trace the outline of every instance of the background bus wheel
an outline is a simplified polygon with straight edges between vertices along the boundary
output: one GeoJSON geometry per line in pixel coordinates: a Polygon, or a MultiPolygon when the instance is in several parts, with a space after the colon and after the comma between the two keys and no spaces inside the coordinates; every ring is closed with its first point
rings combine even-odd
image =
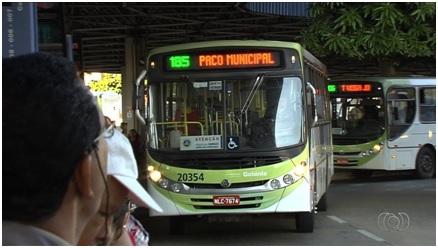
{"type": "Polygon", "coordinates": [[[312,232],[313,232],[314,224],[314,210],[310,211],[312,212],[299,212],[295,214],[296,228],[297,231],[301,233],[312,232]]]}
{"type": "Polygon", "coordinates": [[[173,216],[169,217],[169,222],[170,234],[173,235],[184,235],[185,231],[185,222],[183,217],[181,216],[173,216]]]}
{"type": "Polygon", "coordinates": [[[328,205],[327,194],[327,190],[322,196],[319,201],[317,205],[317,210],[320,211],[327,211],[328,205]]]}
{"type": "Polygon", "coordinates": [[[432,178],[433,177],[435,173],[435,168],[436,166],[435,155],[431,148],[423,147],[419,152],[417,156],[416,161],[415,174],[414,172],[415,177],[422,179],[432,178]]]}
{"type": "Polygon", "coordinates": [[[352,170],[352,172],[353,176],[357,179],[368,179],[372,177],[373,171],[371,170],[352,170]]]}

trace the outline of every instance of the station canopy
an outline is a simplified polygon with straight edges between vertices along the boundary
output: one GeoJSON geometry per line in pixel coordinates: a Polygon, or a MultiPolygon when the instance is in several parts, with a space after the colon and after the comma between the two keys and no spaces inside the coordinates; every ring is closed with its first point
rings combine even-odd
{"type": "MultiPolygon", "coordinates": [[[[71,34],[75,49],[76,56],[84,72],[121,73],[121,69],[125,64],[125,38],[134,37],[145,57],[149,50],[158,47],[183,43],[216,40],[263,40],[296,41],[302,30],[307,27],[308,17],[308,3],[299,2],[253,3],[221,2],[105,2],[63,2],[62,6],[64,30],[65,34],[71,34]]],[[[335,58],[320,58],[327,65],[329,73],[332,77],[354,75],[376,76],[379,72],[378,64],[374,61],[346,61],[335,58]]],[[[408,68],[405,73],[410,74],[419,73],[413,68],[408,68]]]]}

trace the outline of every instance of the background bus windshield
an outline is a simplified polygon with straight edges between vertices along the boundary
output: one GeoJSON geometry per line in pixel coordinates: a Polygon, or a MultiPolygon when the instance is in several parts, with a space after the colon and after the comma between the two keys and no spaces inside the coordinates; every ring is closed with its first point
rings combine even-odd
{"type": "Polygon", "coordinates": [[[333,141],[335,145],[358,144],[375,140],[383,134],[384,130],[384,118],[383,99],[380,97],[358,97],[354,98],[348,97],[331,97],[332,109],[332,117],[333,119],[332,124],[334,137],[333,141]]]}

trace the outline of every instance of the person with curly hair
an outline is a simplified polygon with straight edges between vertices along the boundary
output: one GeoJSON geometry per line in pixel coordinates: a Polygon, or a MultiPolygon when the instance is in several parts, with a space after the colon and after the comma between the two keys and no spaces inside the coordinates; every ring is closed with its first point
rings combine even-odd
{"type": "Polygon", "coordinates": [[[34,53],[3,59],[3,77],[2,111],[4,120],[3,131],[2,200],[2,244],[26,246],[31,245],[76,245],[86,225],[98,211],[105,186],[107,174],[107,161],[108,151],[105,139],[108,135],[105,129],[104,117],[93,95],[78,76],[78,71],[75,64],[64,58],[44,53],[34,53]]]}

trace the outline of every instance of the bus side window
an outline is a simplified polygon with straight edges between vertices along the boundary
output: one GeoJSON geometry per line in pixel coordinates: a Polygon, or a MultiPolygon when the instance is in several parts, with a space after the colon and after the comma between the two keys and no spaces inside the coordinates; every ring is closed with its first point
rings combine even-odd
{"type": "Polygon", "coordinates": [[[394,108],[394,124],[399,125],[405,124],[406,122],[406,112],[407,114],[406,106],[399,106],[394,108]]]}
{"type": "MultiPolygon", "coordinates": [[[[394,116],[395,124],[397,125],[401,125],[406,124],[407,120],[406,119],[408,110],[407,109],[407,102],[405,101],[398,101],[396,102],[396,106],[394,109],[394,116]]],[[[397,99],[407,99],[407,93],[403,92],[398,92],[397,97],[397,99]]]]}
{"type": "Polygon", "coordinates": [[[436,89],[434,88],[426,88],[420,90],[420,122],[436,122],[436,89]]]}
{"type": "Polygon", "coordinates": [[[420,110],[421,114],[420,115],[420,121],[423,122],[436,122],[436,107],[424,106],[422,106],[420,110]]]}

